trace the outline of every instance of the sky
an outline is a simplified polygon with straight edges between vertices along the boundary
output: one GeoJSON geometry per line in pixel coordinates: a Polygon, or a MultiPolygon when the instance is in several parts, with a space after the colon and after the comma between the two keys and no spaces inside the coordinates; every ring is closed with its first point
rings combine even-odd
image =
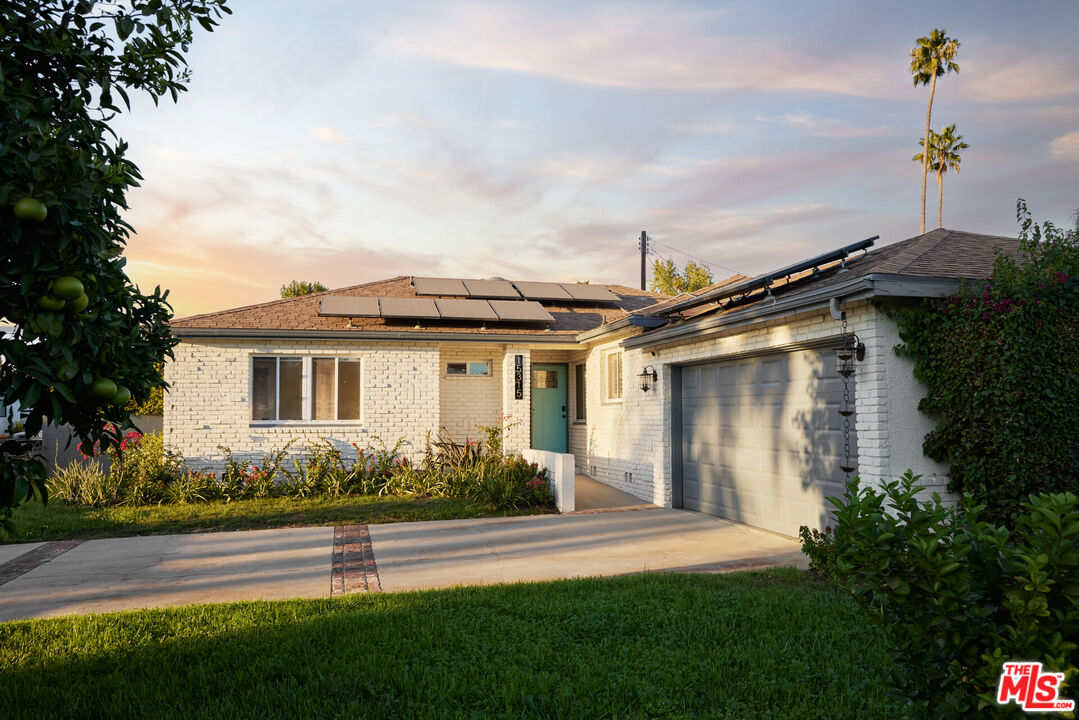
{"type": "MultiPolygon", "coordinates": [[[[229,0],[233,11],[213,34],[199,32],[188,54],[192,80],[177,104],[139,99],[114,124],[144,176],[143,186],[130,192],[127,219],[137,231],[126,252],[130,277],[145,290],[166,287],[178,317],[277,299],[281,285],[298,278],[337,288],[404,274],[639,284],[638,234],[647,230],[657,257],[707,262],[717,280],[736,272],[751,276],[875,235],[880,246],[919,234],[920,164],[912,161],[924,131],[928,87],[914,87],[908,67],[914,40],[939,27],[960,41],[959,72],[938,79],[932,127],[954,124],[967,143],[959,173],[944,177],[944,228],[1015,236],[1015,200],[1026,198],[1036,219],[1068,226],[1079,204],[1079,2],[924,2],[412,2],[229,0]]],[[[936,226],[937,186],[931,175],[927,189],[927,230],[936,226]]]]}

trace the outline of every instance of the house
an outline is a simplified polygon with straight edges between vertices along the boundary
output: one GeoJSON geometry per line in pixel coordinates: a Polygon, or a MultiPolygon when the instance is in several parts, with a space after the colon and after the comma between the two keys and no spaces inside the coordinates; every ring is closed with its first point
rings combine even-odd
{"type": "Polygon", "coordinates": [[[477,436],[476,426],[508,421],[503,437],[506,450],[533,448],[572,453],[577,470],[657,505],[702,511],[792,536],[802,524],[821,526],[828,520],[827,496],[841,494],[848,473],[872,483],[914,469],[934,489],[945,486],[947,469],[923,457],[920,444],[932,424],[916,410],[921,394],[910,363],[892,350],[899,340],[889,307],[954,291],[962,278],[987,278],[997,251],[1018,255],[1017,240],[941,229],[883,247],[868,239],[751,279],[738,276],[677,299],[622,286],[401,276],[378,282],[176,320],[171,330],[182,341],[166,370],[165,440],[195,463],[221,463],[220,444],[240,453],[261,454],[299,436],[363,445],[404,440],[401,453],[422,453],[426,436],[444,428],[458,440],[477,436]],[[847,378],[838,372],[836,348],[850,347],[847,378]]]}

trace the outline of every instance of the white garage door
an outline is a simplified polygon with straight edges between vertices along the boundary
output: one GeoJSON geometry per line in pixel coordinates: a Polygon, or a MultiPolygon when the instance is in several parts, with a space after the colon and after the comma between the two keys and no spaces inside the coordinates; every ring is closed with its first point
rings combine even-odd
{"type": "MultiPolygon", "coordinates": [[[[822,527],[830,522],[831,505],[824,498],[843,494],[845,478],[840,466],[844,464],[843,420],[838,411],[842,403],[842,378],[836,373],[834,351],[809,349],[682,367],[681,399],[681,445],[681,486],[682,506],[788,535],[797,535],[800,525],[822,527]]],[[[851,461],[855,463],[854,415],[851,419],[851,461]]],[[[854,385],[853,376],[850,384],[852,405],[854,385]]]]}

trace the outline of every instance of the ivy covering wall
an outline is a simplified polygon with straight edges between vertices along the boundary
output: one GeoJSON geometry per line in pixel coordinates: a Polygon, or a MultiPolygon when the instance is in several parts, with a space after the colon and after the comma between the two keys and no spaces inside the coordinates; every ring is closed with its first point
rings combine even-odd
{"type": "Polygon", "coordinates": [[[1079,241],[1075,230],[1063,230],[1048,222],[1035,224],[1023,199],[1017,202],[1021,255],[1018,261],[1000,255],[989,280],[965,284],[955,296],[928,300],[915,307],[896,311],[902,342],[895,350],[915,360],[915,375],[928,392],[918,408],[938,422],[935,429],[926,436],[923,448],[928,457],[951,464],[950,491],[973,494],[992,519],[1011,523],[1022,500],[1034,492],[1056,492],[1079,489],[1079,241]]]}

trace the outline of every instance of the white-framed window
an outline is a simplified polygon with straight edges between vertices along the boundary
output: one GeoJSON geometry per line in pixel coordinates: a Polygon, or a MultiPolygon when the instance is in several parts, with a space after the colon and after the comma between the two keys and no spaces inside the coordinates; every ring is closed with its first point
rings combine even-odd
{"type": "Polygon", "coordinates": [[[605,399],[608,401],[620,401],[622,398],[622,350],[615,350],[606,354],[605,359],[605,399]]]}
{"type": "Polygon", "coordinates": [[[362,411],[362,363],[359,357],[257,356],[252,358],[251,390],[253,422],[312,421],[321,422],[360,421],[362,411]]]}
{"type": "Polygon", "coordinates": [[[492,375],[492,361],[487,360],[483,361],[462,361],[448,362],[446,365],[446,376],[461,376],[488,377],[492,375]]]}

